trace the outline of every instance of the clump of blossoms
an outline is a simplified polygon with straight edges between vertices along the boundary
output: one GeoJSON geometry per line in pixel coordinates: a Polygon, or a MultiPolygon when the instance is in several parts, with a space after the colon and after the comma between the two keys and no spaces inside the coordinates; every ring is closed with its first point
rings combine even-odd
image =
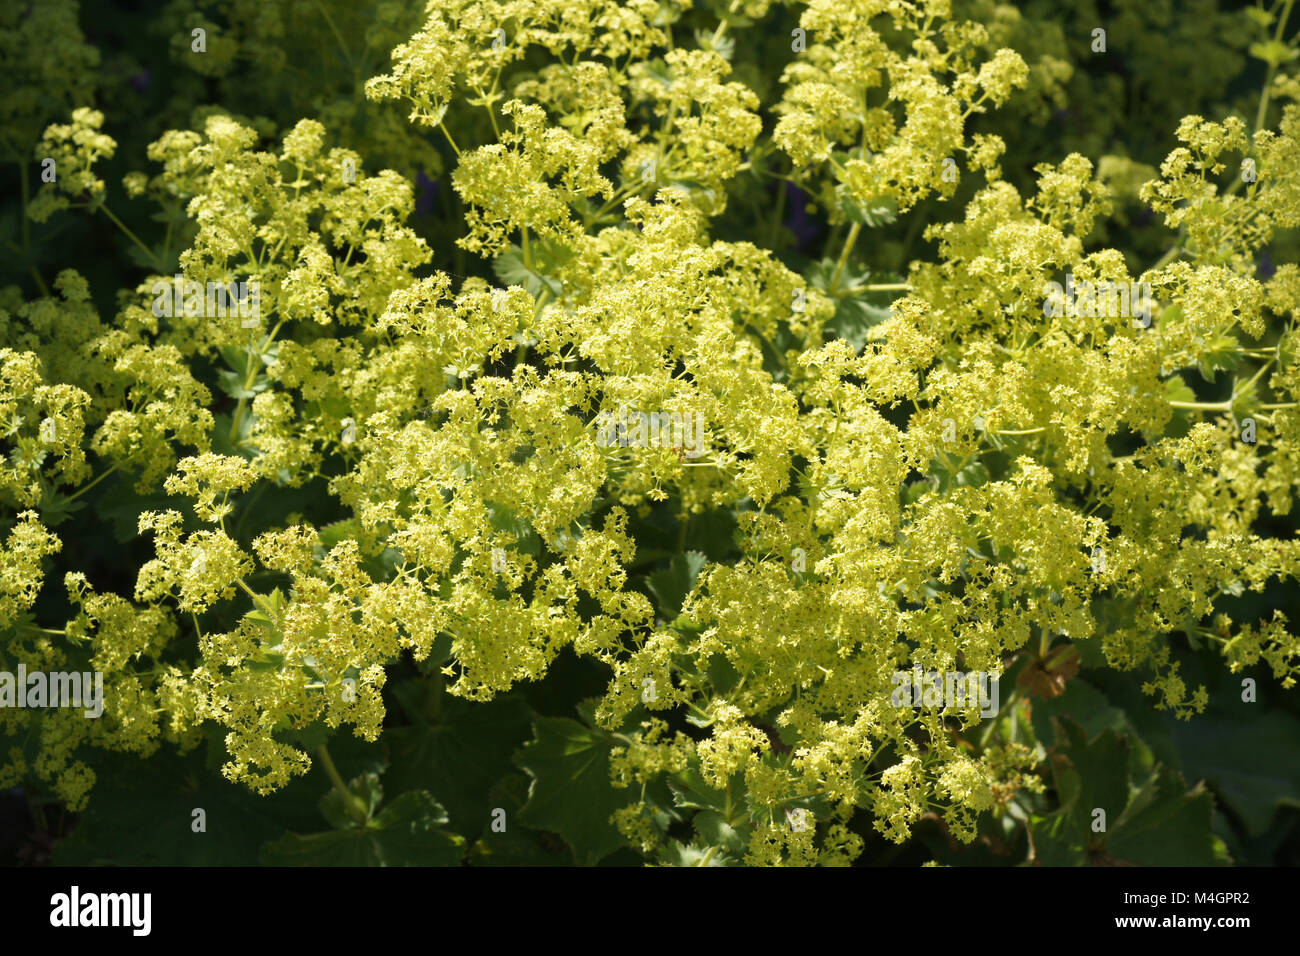
{"type": "MultiPolygon", "coordinates": [[[[593,0],[432,0],[424,21],[363,86],[368,97],[440,143],[460,217],[439,250],[416,230],[414,183],[369,161],[366,144],[310,117],[266,137],[255,122],[220,111],[161,135],[123,185],[131,197],[183,204],[187,227],[177,261],[183,288],[258,282],[261,308],[254,317],[153,309],[163,256],[101,318],[77,272],[60,272],[52,294],[0,307],[1,504],[7,508],[0,571],[0,661],[35,667],[92,666],[106,676],[104,719],[0,709],[0,730],[36,741],[0,754],[0,786],[34,773],[80,810],[93,783],[87,747],[148,755],[161,745],[191,749],[216,727],[225,777],[269,794],[329,757],[311,728],[382,738],[389,671],[409,659],[439,671],[451,695],[481,703],[545,678],[561,653],[599,661],[609,682],[586,713],[608,747],[610,820],[628,846],[659,862],[846,865],[863,854],[862,813],[879,836],[902,843],[927,816],[969,843],[984,818],[1042,794],[1045,750],[1018,742],[1009,703],[991,726],[972,700],[950,710],[896,705],[899,672],[1006,672],[1030,659],[1049,683],[1067,645],[1097,665],[1139,674],[1153,706],[1190,719],[1210,698],[1182,676],[1181,636],[1214,642],[1232,672],[1261,663],[1288,689],[1300,668],[1300,641],[1282,609],[1259,621],[1232,621],[1223,598],[1300,578],[1300,541],[1264,530],[1260,509],[1289,516],[1300,480],[1300,343],[1290,328],[1300,306],[1300,272],[1291,262],[1260,278],[1259,251],[1300,221],[1300,83],[1280,71],[1265,90],[1277,127],[1186,116],[1165,162],[1139,192],[1169,228],[1170,253],[1149,265],[1088,240],[1116,209],[1096,158],[1074,152],[1037,159],[1029,191],[1003,178],[1004,139],[979,121],[1047,80],[996,38],[1007,30],[957,16],[948,0],[821,0],[785,6],[800,38],[762,91],[744,51],[774,14],[764,0],[736,0],[704,30],[690,4],[593,0]],[[114,472],[139,496],[129,533],[151,544],[129,594],[106,593],[79,570],[44,579],[74,499],[114,472]],[[824,211],[834,239],[819,262],[784,254],[787,235],[765,210],[745,232],[718,225],[767,181],[824,211]],[[1101,308],[1045,309],[1043,288],[1061,279],[1152,290],[1147,321],[1101,308]],[[260,495],[292,490],[326,499],[325,520],[253,508],[260,495]],[[892,271],[891,224],[910,214],[931,249],[892,271]],[[630,410],[669,416],[655,436],[610,441],[605,422],[630,410]],[[38,593],[62,585],[74,615],[64,622],[33,619],[38,593]],[[1185,380],[1196,369],[1214,384],[1235,369],[1227,397],[1200,401],[1185,380]],[[479,257],[481,276],[430,266],[442,254],[479,257]],[[707,555],[685,544],[715,534],[707,555]]],[[[78,107],[34,147],[68,172],[32,200],[32,218],[107,202],[95,165],[116,152],[99,112],[78,107]]],[[[382,149],[421,155],[385,125],[382,149]]]]}

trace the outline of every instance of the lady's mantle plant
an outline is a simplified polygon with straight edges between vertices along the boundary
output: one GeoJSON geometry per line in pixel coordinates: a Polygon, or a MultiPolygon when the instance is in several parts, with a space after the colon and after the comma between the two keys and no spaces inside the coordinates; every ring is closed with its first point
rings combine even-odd
{"type": "MultiPolygon", "coordinates": [[[[1287,260],[1300,219],[1300,92],[1285,0],[1240,26],[1268,75],[1250,110],[1186,116],[1168,135],[1158,171],[1121,154],[1082,156],[998,115],[1045,114],[1107,56],[1104,25],[1009,6],[944,0],[733,0],[695,8],[678,0],[433,0],[420,23],[394,4],[326,4],[304,24],[291,3],[173,3],[159,23],[185,63],[232,97],[179,118],[127,161],[119,189],[98,170],[119,158],[113,113],[72,82],[48,87],[63,113],[8,97],[5,137],[25,178],[21,249],[73,207],[121,232],[133,259],[107,311],[75,268],[18,273],[2,297],[0,657],[5,669],[102,671],[105,711],[1,709],[3,785],[39,781],[74,811],[94,804],[92,754],[188,752],[208,741],[226,778],[268,795],[320,763],[336,784],[339,827],[372,818],[373,833],[421,814],[494,854],[497,815],[561,835],[583,863],[622,847],[664,863],[847,864],[873,832],[900,844],[936,814],[955,838],[1027,835],[1027,858],[1053,862],[1144,855],[1117,821],[1147,812],[1088,789],[1103,764],[1157,808],[1198,820],[1186,863],[1221,858],[1207,795],[1155,764],[1127,769],[1110,725],[1049,721],[1081,667],[1139,674],[1151,706],[1193,720],[1212,700],[1183,665],[1207,641],[1228,671],[1294,686],[1300,645],[1282,604],[1247,620],[1233,612],[1242,593],[1285,594],[1300,574],[1292,507],[1300,476],[1299,267],[1287,260]],[[536,716],[517,759],[532,788],[510,803],[510,767],[471,786],[410,757],[411,736],[448,695],[502,715],[565,655],[603,665],[604,693],[562,716],[536,716]],[[1001,674],[1001,709],[896,704],[897,674],[1001,674]],[[389,744],[389,808],[379,813],[378,777],[344,781],[325,743],[347,735],[389,744]],[[143,554],[120,592],[104,586],[78,556],[114,533],[143,554]],[[206,289],[257,282],[258,315],[214,314],[206,289]],[[337,60],[313,102],[289,71],[301,48],[337,60]],[[1167,227],[1154,255],[1125,235],[1142,203],[1167,227]],[[1145,323],[1133,298],[1098,299],[1092,289],[1151,289],[1145,323]],[[123,221],[149,205],[159,213],[148,243],[123,221]],[[181,307],[161,315],[154,290],[178,276],[181,307]],[[808,207],[825,227],[810,239],[787,226],[808,207]],[[685,447],[689,422],[703,422],[703,455],[685,447]],[[1054,281],[1090,294],[1047,302],[1054,281]]],[[[50,1],[20,19],[90,59],[71,4],[50,1]]],[[[284,837],[267,858],[291,860],[305,838],[284,837]]],[[[422,863],[460,853],[450,835],[422,863]]]]}

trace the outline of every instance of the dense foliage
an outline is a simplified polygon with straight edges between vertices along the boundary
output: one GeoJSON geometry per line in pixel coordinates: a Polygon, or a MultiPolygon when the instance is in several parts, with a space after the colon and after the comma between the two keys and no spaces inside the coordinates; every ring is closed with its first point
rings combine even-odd
{"type": "Polygon", "coordinates": [[[1234,10],[1210,0],[1025,0],[431,0],[176,0],[145,11],[61,0],[0,3],[6,255],[0,282],[0,670],[102,672],[104,710],[0,708],[0,785],[22,795],[56,862],[500,864],[1213,863],[1295,861],[1300,782],[1297,492],[1300,488],[1299,84],[1291,0],[1234,10]],[[1001,674],[1001,709],[897,705],[896,675],[914,671],[1001,674]],[[202,290],[242,282],[261,288],[256,315],[216,314],[202,290]],[[1132,299],[1053,298],[1051,286],[1133,289],[1132,299]],[[645,434],[639,413],[672,416],[681,427],[645,434]]]}

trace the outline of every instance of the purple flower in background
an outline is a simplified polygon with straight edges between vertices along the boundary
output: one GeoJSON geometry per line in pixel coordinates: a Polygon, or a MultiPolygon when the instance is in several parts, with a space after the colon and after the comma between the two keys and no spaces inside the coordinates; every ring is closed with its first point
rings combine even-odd
{"type": "Polygon", "coordinates": [[[1276,271],[1276,266],[1272,258],[1270,253],[1267,249],[1263,249],[1260,253],[1258,267],[1258,277],[1262,280],[1266,280],[1272,277],[1276,271]]]}
{"type": "Polygon", "coordinates": [[[417,185],[419,192],[416,202],[415,211],[417,215],[431,215],[434,207],[434,201],[438,188],[438,183],[429,179],[421,169],[417,174],[417,185]]]}
{"type": "Polygon", "coordinates": [[[148,90],[151,76],[150,71],[146,69],[141,73],[133,75],[129,80],[136,91],[142,94],[148,90]]]}
{"type": "Polygon", "coordinates": [[[808,197],[806,193],[792,183],[787,183],[787,214],[783,224],[795,236],[798,248],[801,252],[814,241],[823,231],[820,225],[809,217],[806,208],[808,197]]]}

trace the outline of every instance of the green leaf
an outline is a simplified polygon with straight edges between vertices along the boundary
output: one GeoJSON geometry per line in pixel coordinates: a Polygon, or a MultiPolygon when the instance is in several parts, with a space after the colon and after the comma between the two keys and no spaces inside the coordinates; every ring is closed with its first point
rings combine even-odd
{"type": "Polygon", "coordinates": [[[856,352],[861,352],[865,346],[869,330],[890,317],[891,293],[877,293],[850,294],[839,298],[835,314],[825,327],[826,331],[850,344],[856,352]]]}
{"type": "Polygon", "coordinates": [[[660,58],[642,62],[643,70],[643,75],[646,79],[656,81],[667,91],[672,89],[674,85],[674,79],[665,62],[660,58]]]}
{"type": "Polygon", "coordinates": [[[1189,790],[1181,776],[1169,768],[1161,766],[1134,797],[1119,819],[1113,823],[1106,845],[1106,852],[1111,858],[1147,865],[1178,866],[1205,866],[1224,863],[1222,843],[1213,833],[1213,798],[1201,785],[1189,790]]]}
{"type": "Polygon", "coordinates": [[[523,773],[510,773],[495,783],[489,791],[484,806],[505,811],[504,831],[486,828],[471,850],[468,859],[471,866],[554,866],[572,865],[572,858],[564,842],[555,834],[526,828],[518,817],[528,794],[529,778],[523,773]]]}
{"type": "Polygon", "coordinates": [[[707,846],[721,846],[737,856],[743,855],[747,841],[742,832],[729,824],[722,814],[711,810],[696,813],[692,823],[693,827],[707,846]]]}
{"type": "Polygon", "coordinates": [[[129,244],[124,246],[123,250],[128,258],[137,266],[150,272],[158,271],[161,263],[165,265],[162,261],[162,247],[152,248],[148,253],[134,244],[129,244]]]}
{"type": "Polygon", "coordinates": [[[989,482],[990,478],[987,466],[983,462],[975,461],[966,466],[955,475],[954,484],[959,487],[970,487],[977,488],[989,482]]]}
{"type": "Polygon", "coordinates": [[[244,618],[246,620],[256,624],[268,632],[268,638],[278,633],[278,628],[275,621],[271,617],[261,610],[254,610],[247,613],[244,618]]]}
{"type": "Polygon", "coordinates": [[[734,3],[729,0],[707,0],[707,6],[712,18],[725,23],[732,28],[751,26],[755,22],[743,13],[738,11],[740,4],[734,3]]]}
{"type": "Polygon", "coordinates": [[[431,127],[441,124],[450,106],[450,100],[439,102],[431,103],[420,120],[422,124],[431,127]]]}
{"type": "Polygon", "coordinates": [[[408,792],[397,798],[365,826],[305,835],[288,834],[265,845],[260,854],[262,864],[274,866],[454,866],[460,864],[464,839],[443,829],[447,819],[445,811],[428,793],[408,792]]]}
{"type": "Polygon", "coordinates": [[[351,829],[358,825],[355,807],[358,805],[364,809],[366,820],[372,819],[383,798],[383,790],[378,773],[371,771],[349,781],[348,789],[356,800],[352,802],[346,801],[341,793],[335,788],[331,788],[320,800],[318,806],[323,817],[336,829],[351,829]]]}
{"type": "MultiPolygon", "coordinates": [[[[1078,723],[1086,735],[1091,738],[1107,730],[1123,732],[1131,730],[1122,710],[1112,705],[1105,695],[1083,679],[1076,677],[1066,683],[1064,693],[1059,697],[1048,699],[1036,698],[1032,700],[1030,718],[1036,737],[1045,744],[1052,745],[1056,741],[1052,718],[1069,717],[1078,723]]],[[[1068,746],[1068,739],[1061,739],[1060,744],[1068,746]]]]}
{"type": "Polygon", "coordinates": [[[226,394],[236,398],[245,397],[251,397],[251,393],[244,395],[236,394],[243,391],[242,383],[247,375],[250,356],[247,349],[237,346],[221,346],[219,351],[228,368],[217,371],[219,388],[226,394]]]}
{"type": "Polygon", "coordinates": [[[660,848],[656,858],[665,865],[675,867],[698,867],[706,865],[713,867],[735,866],[736,862],[724,851],[713,850],[708,847],[701,847],[695,844],[686,845],[673,838],[660,848]]]}
{"type": "Polygon", "coordinates": [[[489,702],[469,702],[444,693],[440,676],[428,679],[411,679],[395,685],[394,694],[413,726],[394,728],[384,733],[390,747],[390,766],[383,780],[390,790],[396,792],[414,789],[427,790],[448,809],[452,829],[472,840],[489,824],[492,809],[487,797],[490,787],[512,770],[511,753],[529,736],[529,708],[519,699],[503,696],[489,702]]]}
{"type": "Polygon", "coordinates": [[[1252,836],[1267,830],[1280,806],[1300,806],[1296,796],[1300,791],[1300,721],[1288,713],[1270,711],[1247,719],[1200,719],[1174,722],[1172,733],[1183,756],[1183,770],[1190,779],[1205,779],[1233,811],[1239,815],[1252,836]]]}
{"type": "Polygon", "coordinates": [[[673,179],[663,188],[681,193],[689,200],[699,202],[706,207],[711,207],[717,200],[717,191],[694,180],[682,179],[673,179]]]}
{"type": "Polygon", "coordinates": [[[318,529],[318,535],[323,549],[327,552],[339,543],[358,534],[360,530],[360,521],[354,518],[339,521],[328,524],[318,529]]]}
{"type": "Polygon", "coordinates": [[[287,826],[315,826],[318,782],[297,778],[284,789],[268,796],[258,796],[245,786],[229,782],[207,765],[202,747],[181,756],[162,748],[146,760],[106,751],[91,762],[98,778],[88,806],[69,835],[55,844],[55,866],[256,866],[260,845],[284,832],[287,826]],[[204,832],[196,832],[196,810],[203,810],[204,832]]]}
{"type": "Polygon", "coordinates": [[[876,197],[866,200],[860,200],[852,196],[844,184],[839,184],[835,190],[839,208],[850,221],[871,228],[876,228],[896,222],[899,210],[897,199],[890,195],[876,197]]]}
{"type": "MultiPolygon", "coordinates": [[[[806,278],[809,285],[829,295],[838,265],[837,258],[826,257],[810,264],[807,268],[806,278]]],[[[866,284],[871,274],[867,269],[860,270],[851,262],[846,262],[840,273],[836,287],[839,290],[866,284]]]]}
{"type": "Polygon", "coordinates": [[[1166,396],[1169,401],[1188,402],[1194,402],[1196,398],[1195,393],[1185,382],[1181,375],[1172,375],[1165,383],[1166,396]]]}
{"type": "Polygon", "coordinates": [[[702,50],[711,50],[717,53],[724,59],[730,62],[733,58],[735,49],[735,42],[734,37],[725,35],[715,40],[715,31],[696,29],[694,33],[697,45],[702,50]]]}
{"type": "Polygon", "coordinates": [[[223,414],[214,415],[214,427],[212,433],[212,451],[223,455],[243,457],[251,461],[257,453],[246,445],[256,418],[250,407],[245,406],[238,431],[233,440],[230,433],[233,423],[233,415],[223,414]]]}
{"type": "Polygon", "coordinates": [[[1176,771],[1155,762],[1150,750],[1135,736],[1125,736],[1108,729],[1089,740],[1081,725],[1067,718],[1053,718],[1054,736],[1058,743],[1049,757],[1061,809],[1052,814],[1030,818],[1038,859],[1043,865],[1116,864],[1159,865],[1213,865],[1226,861],[1226,849],[1213,832],[1213,798],[1201,785],[1190,789],[1176,771]],[[1093,831],[1095,810],[1105,811],[1106,830],[1093,831]]]}
{"type": "Polygon", "coordinates": [[[1055,739],[1065,744],[1052,755],[1053,771],[1057,778],[1062,807],[1075,815],[1075,824],[1081,827],[1080,833],[1088,833],[1094,808],[1103,808],[1112,823],[1126,805],[1128,791],[1127,768],[1130,743],[1128,739],[1112,731],[1103,732],[1089,742],[1082,728],[1074,720],[1054,720],[1055,739]]]}
{"type": "Polygon", "coordinates": [[[539,296],[543,287],[549,288],[553,295],[558,297],[562,291],[561,282],[549,276],[572,257],[572,251],[567,248],[540,238],[534,238],[530,243],[530,256],[532,268],[525,265],[521,248],[513,244],[493,261],[493,272],[503,284],[523,286],[534,298],[539,296]]]}
{"type": "Polygon", "coordinates": [[[1244,12],[1252,21],[1256,25],[1262,29],[1267,30],[1272,24],[1274,20],[1274,15],[1272,12],[1259,7],[1247,7],[1244,12]]]}
{"type": "Polygon", "coordinates": [[[1211,382],[1216,378],[1219,371],[1234,368],[1240,361],[1241,357],[1239,344],[1236,338],[1228,335],[1220,335],[1211,340],[1199,360],[1198,369],[1204,381],[1211,382]]]}
{"type": "MultiPolygon", "coordinates": [[[[786,365],[785,354],[796,343],[785,322],[777,326],[776,335],[770,337],[762,334],[751,326],[746,326],[745,330],[749,339],[762,353],[764,371],[771,375],[774,382],[783,383],[788,379],[789,371],[786,365]]],[[[742,320],[738,309],[735,313],[738,320],[742,320]]]]}
{"type": "Polygon", "coordinates": [[[489,501],[485,503],[489,513],[489,519],[494,529],[508,533],[515,539],[515,547],[518,551],[540,557],[541,549],[540,539],[530,523],[507,505],[489,501]]]}
{"type": "Polygon", "coordinates": [[[43,524],[48,527],[56,527],[70,519],[72,515],[86,507],[86,500],[77,500],[57,492],[47,489],[40,505],[40,513],[43,524]]]}
{"type": "Polygon", "coordinates": [[[521,821],[528,826],[555,832],[567,840],[579,865],[593,865],[626,843],[610,819],[613,813],[633,800],[633,792],[614,790],[610,778],[609,752],[615,742],[611,735],[601,730],[590,729],[571,719],[536,717],[533,721],[534,738],[515,757],[515,762],[533,778],[528,799],[520,814],[521,821]]]}
{"type": "Polygon", "coordinates": [[[696,551],[688,551],[683,554],[674,556],[667,569],[659,571],[649,576],[648,586],[656,600],[661,616],[666,620],[674,620],[679,616],[683,602],[694,587],[697,578],[708,559],[704,554],[696,551]]]}
{"type": "Polygon", "coordinates": [[[225,394],[236,399],[245,399],[252,398],[269,387],[269,380],[264,376],[256,376],[252,388],[248,389],[243,387],[244,376],[228,370],[220,370],[217,379],[218,388],[225,394]]]}
{"type": "Polygon", "coordinates": [[[178,507],[182,500],[165,494],[141,495],[134,493],[132,480],[118,474],[106,480],[108,487],[96,504],[96,515],[101,519],[106,519],[111,523],[114,540],[122,544],[138,537],[138,519],[141,512],[147,510],[161,510],[178,507]]]}
{"type": "Polygon", "coordinates": [[[1257,42],[1250,45],[1249,50],[1250,55],[1262,60],[1266,63],[1275,68],[1300,56],[1300,51],[1277,39],[1273,39],[1266,42],[1257,42]]]}
{"type": "Polygon", "coordinates": [[[715,811],[734,822],[740,807],[744,806],[744,793],[743,776],[739,774],[733,775],[728,781],[726,790],[718,790],[706,783],[693,760],[692,766],[669,777],[668,784],[673,794],[675,806],[683,808],[715,811]]]}
{"type": "MultiPolygon", "coordinates": [[[[316,720],[301,728],[290,727],[287,718],[282,718],[280,725],[274,731],[277,738],[309,752],[314,752],[321,747],[329,743],[334,730],[320,720],[316,720]]],[[[265,662],[254,660],[249,662],[247,666],[254,670],[269,670],[278,671],[283,667],[284,659],[283,654],[264,651],[261,656],[265,658],[265,662]]]]}
{"type": "MultiPolygon", "coordinates": [[[[709,658],[705,673],[713,690],[719,694],[727,694],[739,684],[741,676],[733,664],[723,654],[713,654],[709,658]]],[[[703,630],[702,626],[699,630],[703,630]]]]}
{"type": "Polygon", "coordinates": [[[400,550],[386,546],[379,554],[364,556],[360,563],[361,567],[377,582],[384,582],[392,580],[396,575],[397,568],[402,564],[403,556],[400,550]]]}

